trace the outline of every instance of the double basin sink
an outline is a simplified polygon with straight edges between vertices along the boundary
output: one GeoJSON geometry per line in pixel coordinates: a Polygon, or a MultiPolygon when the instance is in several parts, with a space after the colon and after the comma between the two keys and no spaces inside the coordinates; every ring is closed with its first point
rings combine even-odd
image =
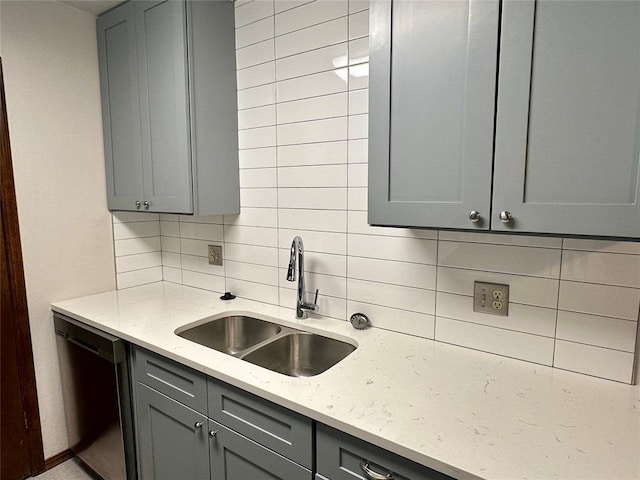
{"type": "Polygon", "coordinates": [[[316,375],[325,371],[343,359],[357,348],[346,342],[316,334],[294,329],[261,319],[242,315],[233,315],[220,318],[213,319],[194,327],[175,330],[177,335],[191,341],[238,358],[261,367],[286,375],[296,377],[307,377],[316,375]]]}

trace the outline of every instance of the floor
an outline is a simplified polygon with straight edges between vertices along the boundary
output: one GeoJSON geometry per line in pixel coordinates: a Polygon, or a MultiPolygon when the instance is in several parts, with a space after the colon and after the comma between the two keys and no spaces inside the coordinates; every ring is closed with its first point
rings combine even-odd
{"type": "Polygon", "coordinates": [[[79,465],[76,460],[72,458],[53,468],[35,477],[31,477],[35,480],[94,480],[94,478],[79,465]]]}

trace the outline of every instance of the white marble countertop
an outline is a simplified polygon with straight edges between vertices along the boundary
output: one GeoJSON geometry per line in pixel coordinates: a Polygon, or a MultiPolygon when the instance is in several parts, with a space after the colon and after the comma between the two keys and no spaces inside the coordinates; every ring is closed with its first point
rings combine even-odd
{"type": "Polygon", "coordinates": [[[374,328],[358,332],[347,322],[324,319],[296,320],[292,310],[240,299],[224,303],[214,293],[168,283],[160,283],[105,293],[54,303],[51,308],[222,380],[456,478],[527,479],[640,479],[640,388],[563,371],[374,328]],[[249,312],[287,325],[350,341],[360,347],[336,366],[313,378],[295,378],[278,374],[189,341],[173,334],[177,328],[224,312],[249,312]]]}

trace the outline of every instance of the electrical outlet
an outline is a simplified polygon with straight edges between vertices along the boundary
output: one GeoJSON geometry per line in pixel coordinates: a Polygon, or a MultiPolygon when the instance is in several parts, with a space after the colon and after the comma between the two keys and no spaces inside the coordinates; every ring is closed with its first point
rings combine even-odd
{"type": "Polygon", "coordinates": [[[474,284],[474,305],[473,310],[477,312],[482,313],[504,316],[508,316],[509,296],[509,285],[490,283],[476,281],[474,284]]]}
{"type": "Polygon", "coordinates": [[[221,266],[223,265],[222,256],[222,246],[218,245],[208,245],[208,261],[210,265],[214,265],[221,266]]]}

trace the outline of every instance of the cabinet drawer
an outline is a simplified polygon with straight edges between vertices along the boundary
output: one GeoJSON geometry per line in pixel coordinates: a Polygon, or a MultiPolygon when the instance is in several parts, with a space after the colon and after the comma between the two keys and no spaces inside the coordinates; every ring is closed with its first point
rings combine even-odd
{"type": "Polygon", "coordinates": [[[365,480],[377,477],[365,474],[365,467],[382,476],[391,475],[387,478],[397,480],[444,480],[452,478],[361,440],[321,424],[317,424],[317,439],[316,452],[317,470],[320,475],[334,480],[351,480],[355,478],[365,480]]]}
{"type": "Polygon", "coordinates": [[[210,444],[211,479],[233,479],[244,480],[255,479],[284,480],[312,480],[312,471],[280,455],[232,430],[225,427],[212,420],[209,420],[210,444]]]}
{"type": "Polygon", "coordinates": [[[311,420],[301,415],[213,379],[208,379],[209,416],[213,419],[235,431],[250,438],[260,444],[308,468],[312,468],[312,433],[311,420]]]}
{"type": "Polygon", "coordinates": [[[204,374],[173,361],[143,349],[136,348],[134,352],[135,358],[135,370],[136,380],[201,413],[206,414],[207,400],[206,378],[204,374]]]}

